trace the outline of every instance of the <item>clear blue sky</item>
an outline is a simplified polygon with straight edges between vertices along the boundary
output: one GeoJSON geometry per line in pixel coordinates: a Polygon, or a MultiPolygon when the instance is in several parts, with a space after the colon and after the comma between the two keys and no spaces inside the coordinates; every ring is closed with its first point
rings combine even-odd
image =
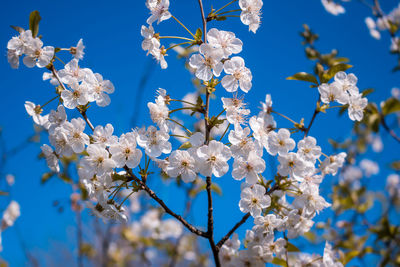
{"type": "MultiPolygon", "coordinates": [[[[61,47],[71,47],[82,37],[86,47],[83,65],[91,68],[113,82],[117,91],[111,96],[111,105],[104,109],[96,107],[88,112],[95,125],[113,123],[118,134],[130,130],[139,81],[150,59],[141,49],[140,27],[145,23],[148,13],[143,1],[31,1],[27,0],[17,1],[4,0],[0,12],[0,42],[3,51],[0,63],[0,125],[8,148],[12,148],[20,143],[33,132],[32,123],[25,111],[23,104],[27,99],[36,103],[44,103],[53,95],[53,87],[42,81],[42,69],[29,69],[22,65],[19,70],[12,70],[6,60],[6,43],[16,33],[8,25],[16,25],[27,28],[29,13],[34,10],[40,11],[41,17],[40,30],[45,44],[61,47]]],[[[388,97],[392,87],[399,86],[399,74],[390,73],[396,59],[387,52],[391,41],[385,33],[380,41],[371,38],[363,20],[371,12],[356,1],[346,4],[346,14],[336,17],[325,12],[319,0],[300,1],[296,0],[264,2],[262,25],[255,36],[236,17],[226,22],[212,22],[208,26],[233,31],[244,43],[242,55],[253,74],[253,88],[245,97],[254,114],[267,93],[271,93],[276,110],[298,120],[304,117],[307,123],[311,117],[317,95],[316,89],[311,89],[304,83],[284,79],[299,71],[311,71],[312,63],[306,60],[299,32],[305,22],[321,36],[316,45],[324,53],[336,48],[341,56],[349,57],[354,67],[350,70],[358,76],[360,90],[372,87],[376,90],[371,99],[378,102],[388,97]]],[[[18,219],[18,230],[28,250],[42,254],[46,251],[54,251],[55,244],[64,243],[68,249],[75,249],[74,218],[70,211],[59,214],[52,205],[53,200],[59,200],[67,206],[70,188],[58,180],[52,180],[44,186],[40,185],[41,174],[47,170],[44,162],[37,159],[39,145],[33,144],[8,161],[4,172],[16,175],[16,183],[12,190],[12,197],[20,203],[22,216],[18,219]]],[[[175,99],[193,91],[189,73],[184,70],[182,61],[178,61],[172,51],[167,59],[169,67],[162,71],[157,65],[144,91],[141,112],[138,116],[138,126],[150,123],[145,103],[154,99],[155,90],[160,87],[165,88],[175,99]]],[[[224,191],[224,197],[215,197],[215,227],[218,240],[243,214],[238,209],[240,183],[227,177],[218,180],[224,191]]],[[[349,135],[351,123],[347,117],[337,118],[337,111],[332,111],[319,117],[311,130],[311,135],[317,137],[325,153],[331,152],[327,138],[342,138],[349,135]]],[[[202,25],[196,0],[171,0],[171,12],[194,30],[202,25]]],[[[3,251],[0,255],[14,266],[21,265],[25,262],[16,228],[10,228],[3,233],[3,251]]],[[[385,149],[382,155],[371,155],[382,164],[381,178],[371,184],[381,187],[387,172],[384,165],[398,155],[388,136],[384,135],[385,149]]],[[[159,25],[156,30],[166,35],[186,34],[175,21],[169,20],[159,25]]],[[[180,208],[182,203],[173,203],[170,197],[175,195],[157,183],[157,177],[152,177],[155,190],[173,207],[180,208]]],[[[197,224],[204,224],[206,197],[200,197],[195,206],[194,218],[197,224]]],[[[212,3],[216,8],[228,1],[215,1],[203,0],[207,13],[212,3]]],[[[399,1],[382,1],[382,9],[389,11],[399,1]]],[[[220,101],[213,101],[214,113],[222,107],[220,101]]],[[[0,198],[0,210],[4,209],[8,200],[0,198]]],[[[329,191],[329,184],[324,185],[322,191],[325,197],[329,191]]],[[[286,121],[278,120],[281,126],[289,126],[286,121]]],[[[218,96],[227,95],[223,92],[217,92],[218,96]]]]}

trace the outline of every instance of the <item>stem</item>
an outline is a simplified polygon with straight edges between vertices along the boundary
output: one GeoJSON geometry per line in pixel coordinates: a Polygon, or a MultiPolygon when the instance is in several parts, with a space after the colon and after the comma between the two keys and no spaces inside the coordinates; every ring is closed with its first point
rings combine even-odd
{"type": "Polygon", "coordinates": [[[86,114],[86,111],[80,111],[81,114],[84,119],[92,131],[94,131],[95,128],[94,127],[88,118],[86,114]]]}
{"type": "Polygon", "coordinates": [[[183,110],[193,110],[193,107],[184,107],[180,108],[174,109],[170,111],[169,110],[169,114],[171,114],[178,111],[183,110]]]}
{"type": "MultiPolygon", "coordinates": [[[[312,124],[313,124],[316,117],[319,112],[320,112],[318,108],[317,107],[314,111],[312,118],[309,125],[308,126],[305,131],[304,137],[306,137],[308,134],[311,128],[312,124]]],[[[320,103],[320,100],[318,100],[317,105],[318,107],[320,103]]]]}
{"type": "Polygon", "coordinates": [[[227,109],[223,109],[216,117],[217,118],[223,114],[226,110],[227,109]]]}
{"type": "Polygon", "coordinates": [[[237,223],[235,225],[222,239],[218,242],[216,246],[218,250],[222,247],[222,246],[230,237],[241,225],[245,223],[250,216],[250,213],[246,213],[241,220],[237,223]]]}
{"type": "Polygon", "coordinates": [[[192,132],[183,125],[180,123],[170,118],[167,119],[175,123],[180,126],[184,129],[191,135],[192,135],[192,132]]]}
{"type": "Polygon", "coordinates": [[[232,1],[223,6],[217,10],[212,13],[216,13],[222,10],[227,7],[233,3],[237,1],[238,0],[232,0],[232,1]]]}
{"type": "Polygon", "coordinates": [[[180,46],[186,44],[190,44],[193,42],[191,41],[187,41],[189,42],[184,42],[177,44],[171,46],[166,49],[165,51],[167,51],[175,47],[180,46]]]}
{"type": "Polygon", "coordinates": [[[177,36],[161,36],[157,38],[159,39],[163,39],[167,38],[174,39],[180,39],[189,41],[193,42],[194,40],[189,38],[177,36]]]}
{"type": "Polygon", "coordinates": [[[173,99],[168,100],[171,101],[180,102],[188,104],[195,106],[196,106],[196,104],[186,101],[183,100],[173,99]]]}
{"type": "Polygon", "coordinates": [[[273,110],[272,109],[272,113],[274,113],[288,120],[294,124],[298,124],[296,122],[285,115],[284,115],[273,110]]]}
{"type": "Polygon", "coordinates": [[[215,15],[219,16],[224,14],[233,13],[231,12],[243,11],[240,9],[236,9],[234,10],[226,11],[215,15]]]}
{"type": "Polygon", "coordinates": [[[226,15],[223,17],[241,17],[238,15],[226,15]]]}
{"type": "Polygon", "coordinates": [[[171,137],[175,137],[182,138],[190,139],[191,138],[186,136],[180,135],[170,134],[171,137]]]}
{"type": "Polygon", "coordinates": [[[196,39],[196,37],[187,27],[174,16],[171,14],[171,17],[177,21],[194,39],[196,39]]]}
{"type": "Polygon", "coordinates": [[[40,105],[40,108],[43,108],[44,107],[51,102],[59,97],[59,95],[56,96],[45,103],[46,104],[40,105]]]}
{"type": "Polygon", "coordinates": [[[64,61],[63,61],[58,57],[54,55],[54,57],[58,60],[63,64],[66,65],[64,61]]]}
{"type": "Polygon", "coordinates": [[[220,141],[221,141],[227,132],[229,128],[231,125],[230,123],[229,123],[226,128],[224,132],[219,140],[220,141]]]}
{"type": "Polygon", "coordinates": [[[334,106],[330,106],[325,109],[340,108],[341,108],[344,106],[342,105],[338,105],[334,106]]]}

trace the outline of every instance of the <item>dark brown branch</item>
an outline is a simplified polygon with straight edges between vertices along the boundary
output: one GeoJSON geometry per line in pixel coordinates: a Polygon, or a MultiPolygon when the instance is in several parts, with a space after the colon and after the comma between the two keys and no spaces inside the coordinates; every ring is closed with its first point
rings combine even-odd
{"type": "Polygon", "coordinates": [[[309,124],[305,131],[304,137],[308,137],[307,136],[312,126],[317,115],[320,111],[319,110],[320,101],[318,100],[316,109],[314,111],[313,115],[309,124]]]}
{"type": "Polygon", "coordinates": [[[400,137],[396,135],[396,133],[391,129],[389,127],[386,122],[383,115],[382,117],[381,115],[381,123],[383,127],[396,141],[400,143],[400,137]]]}
{"type": "Polygon", "coordinates": [[[245,223],[250,216],[250,213],[246,213],[241,220],[237,223],[235,225],[222,239],[218,242],[216,246],[218,250],[222,247],[222,246],[230,237],[241,225],[245,223]]]}
{"type": "Polygon", "coordinates": [[[160,206],[164,209],[164,211],[174,217],[184,225],[188,230],[197,235],[200,236],[208,238],[208,234],[205,232],[198,229],[189,223],[181,216],[173,212],[164,202],[164,201],[159,198],[154,191],[153,191],[142,181],[134,174],[133,174],[129,168],[125,167],[125,169],[129,175],[129,178],[134,181],[137,182],[141,189],[147,192],[147,194],[157,202],[158,202],[160,206]]]}
{"type": "MultiPolygon", "coordinates": [[[[214,241],[213,216],[213,210],[212,199],[211,186],[212,184],[211,177],[206,177],[206,187],[208,199],[208,218],[207,237],[209,241],[213,254],[216,267],[220,267],[221,266],[218,255],[218,250],[216,246],[214,241]]],[[[210,139],[210,132],[211,128],[209,124],[209,111],[210,93],[207,87],[206,90],[206,103],[204,119],[205,119],[205,131],[206,139],[205,143],[208,144],[210,139]]],[[[207,41],[207,21],[205,16],[204,11],[202,0],[198,0],[199,5],[201,13],[203,28],[203,40],[205,44],[207,41]]]]}

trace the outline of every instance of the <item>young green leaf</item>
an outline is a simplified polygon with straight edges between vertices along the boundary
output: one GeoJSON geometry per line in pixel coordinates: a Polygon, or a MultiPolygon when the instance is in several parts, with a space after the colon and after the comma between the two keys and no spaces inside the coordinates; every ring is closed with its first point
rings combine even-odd
{"type": "Polygon", "coordinates": [[[398,99],[394,98],[390,98],[386,101],[385,101],[382,107],[382,114],[384,115],[388,115],[392,113],[394,113],[400,111],[400,102],[398,99]]]}
{"type": "Polygon", "coordinates": [[[39,31],[39,23],[41,19],[39,12],[36,10],[30,13],[29,22],[29,29],[31,30],[33,38],[34,37],[36,37],[39,31]]]}
{"type": "Polygon", "coordinates": [[[296,80],[310,82],[315,84],[318,85],[318,81],[316,77],[314,75],[304,72],[300,72],[298,73],[297,73],[292,76],[285,78],[288,80],[296,80]]]}

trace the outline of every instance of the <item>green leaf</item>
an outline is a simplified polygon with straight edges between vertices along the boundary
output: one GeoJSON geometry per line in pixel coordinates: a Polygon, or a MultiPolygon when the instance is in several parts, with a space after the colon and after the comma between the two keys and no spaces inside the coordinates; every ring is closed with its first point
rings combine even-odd
{"type": "Polygon", "coordinates": [[[352,251],[348,252],[347,252],[344,257],[342,261],[343,265],[345,265],[350,262],[353,258],[358,256],[360,252],[355,250],[352,251]]]}
{"type": "Polygon", "coordinates": [[[297,73],[292,76],[285,78],[288,80],[296,80],[310,82],[315,84],[318,85],[318,81],[316,77],[314,75],[304,72],[300,72],[298,73],[297,73]]]}
{"type": "Polygon", "coordinates": [[[362,97],[364,97],[372,93],[373,91],[374,93],[374,89],[373,88],[369,88],[365,90],[362,92],[362,97]]]}
{"type": "Polygon", "coordinates": [[[400,160],[396,161],[395,161],[390,164],[390,166],[393,170],[398,171],[400,171],[400,160]]]}
{"type": "Polygon", "coordinates": [[[310,232],[303,233],[305,234],[303,236],[307,239],[312,242],[315,242],[317,238],[316,234],[315,233],[310,231],[310,232]]]}
{"type": "Polygon", "coordinates": [[[384,115],[388,115],[392,113],[394,113],[400,111],[400,102],[398,99],[394,98],[390,98],[385,102],[384,103],[382,107],[382,114],[384,115]]]}
{"type": "Polygon", "coordinates": [[[20,33],[24,32],[24,29],[22,27],[10,25],[10,27],[14,29],[15,30],[20,33]]]}
{"type": "Polygon", "coordinates": [[[39,12],[36,10],[30,13],[29,22],[29,29],[31,30],[33,38],[34,37],[36,37],[39,31],[39,23],[41,19],[39,12]]]}
{"type": "Polygon", "coordinates": [[[46,172],[48,173],[44,173],[42,176],[41,180],[41,184],[43,184],[47,182],[50,178],[54,176],[54,173],[52,172],[46,172]]]}
{"type": "Polygon", "coordinates": [[[195,34],[196,38],[197,41],[202,40],[202,32],[201,28],[199,28],[197,29],[195,34]]]}
{"type": "Polygon", "coordinates": [[[323,76],[323,77],[326,82],[333,78],[335,75],[337,73],[341,71],[345,71],[353,66],[348,64],[343,63],[339,63],[331,67],[323,76]]]}
{"type": "Polygon", "coordinates": [[[184,143],[178,148],[181,149],[187,149],[191,147],[192,147],[191,143],[188,141],[184,143]]]}
{"type": "Polygon", "coordinates": [[[300,251],[296,246],[289,242],[287,242],[287,248],[288,252],[300,252],[300,251]]]}
{"type": "MultiPolygon", "coordinates": [[[[203,184],[194,190],[191,191],[190,194],[191,197],[194,197],[201,192],[206,190],[206,185],[205,183],[203,184]]],[[[222,191],[220,187],[216,184],[214,182],[211,186],[211,191],[213,191],[219,195],[222,195],[222,191]]]]}
{"type": "Polygon", "coordinates": [[[273,259],[271,263],[277,265],[286,267],[287,265],[286,261],[282,259],[276,257],[274,258],[273,259]]]}
{"type": "Polygon", "coordinates": [[[121,175],[117,173],[113,173],[112,176],[111,175],[113,181],[126,181],[127,179],[125,175],[121,175]]]}

